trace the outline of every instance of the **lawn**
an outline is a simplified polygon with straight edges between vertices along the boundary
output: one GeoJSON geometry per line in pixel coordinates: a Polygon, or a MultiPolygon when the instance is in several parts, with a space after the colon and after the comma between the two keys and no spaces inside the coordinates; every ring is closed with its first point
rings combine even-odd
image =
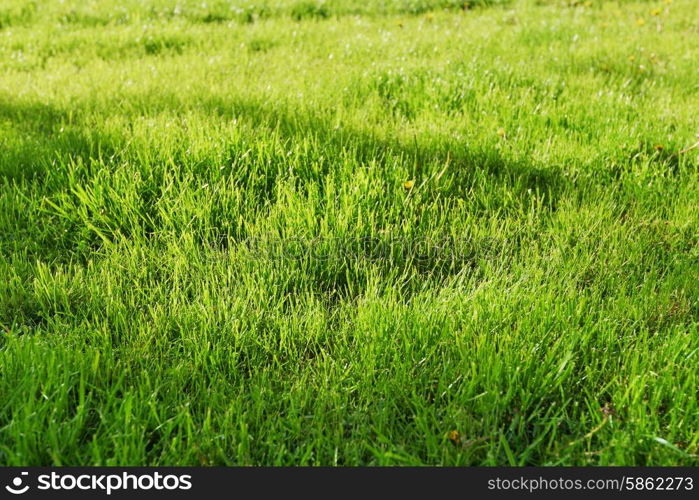
{"type": "Polygon", "coordinates": [[[681,152],[696,142],[699,129],[699,23],[695,0],[601,1],[533,0],[455,2],[446,0],[327,1],[1,0],[0,5],[0,465],[699,465],[699,148],[681,152]]]}

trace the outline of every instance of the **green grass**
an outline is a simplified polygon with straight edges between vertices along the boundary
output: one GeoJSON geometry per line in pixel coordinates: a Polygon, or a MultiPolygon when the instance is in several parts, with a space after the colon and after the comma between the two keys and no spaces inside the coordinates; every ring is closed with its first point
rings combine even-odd
{"type": "Polygon", "coordinates": [[[0,465],[114,465],[239,464],[286,465],[699,465],[699,153],[677,153],[694,142],[699,125],[696,1],[472,1],[469,9],[448,0],[317,1],[1,1],[0,6],[0,465]]]}

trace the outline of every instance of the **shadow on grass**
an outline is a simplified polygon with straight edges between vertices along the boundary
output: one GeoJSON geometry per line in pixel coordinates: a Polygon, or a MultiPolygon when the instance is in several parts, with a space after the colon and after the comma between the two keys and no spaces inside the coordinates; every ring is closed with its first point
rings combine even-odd
{"type": "Polygon", "coordinates": [[[6,181],[43,181],[51,169],[60,168],[59,161],[66,162],[81,160],[87,164],[90,159],[114,157],[118,150],[126,143],[122,140],[107,136],[89,127],[81,126],[81,119],[70,112],[47,104],[22,102],[5,98],[0,100],[0,124],[6,124],[3,135],[0,135],[0,146],[2,150],[0,157],[0,179],[6,181]]]}
{"type": "MultiPolygon", "coordinates": [[[[490,211],[507,213],[507,203],[514,201],[518,211],[531,204],[531,192],[544,193],[544,211],[555,210],[557,202],[567,185],[557,170],[536,168],[523,159],[516,162],[505,160],[496,150],[472,151],[462,144],[442,137],[416,138],[409,142],[381,137],[369,131],[344,127],[337,129],[331,120],[312,113],[303,113],[250,100],[229,100],[205,95],[189,108],[222,120],[241,120],[258,129],[274,132],[282,142],[293,144],[313,137],[312,144],[326,160],[319,169],[305,169],[298,174],[298,188],[302,190],[313,184],[322,186],[334,166],[332,158],[349,156],[358,165],[389,170],[394,168],[397,160],[410,167],[419,186],[422,166],[449,163],[449,181],[438,189],[426,192],[411,217],[423,217],[421,205],[428,205],[437,200],[464,200],[478,190],[486,198],[492,194],[494,202],[481,206],[471,201],[470,208],[488,216],[490,211]]],[[[72,181],[60,173],[67,163],[81,161],[84,166],[95,160],[108,167],[124,161],[138,162],[138,155],[129,149],[129,136],[102,135],[98,127],[92,127],[79,110],[66,110],[43,104],[0,99],[0,121],[10,125],[0,164],[0,186],[13,181],[31,181],[30,187],[48,198],[70,192],[72,181]]],[[[295,294],[299,286],[317,290],[332,301],[361,292],[371,280],[370,273],[394,276],[409,293],[425,285],[425,280],[442,281],[463,272],[474,272],[478,262],[488,251],[490,242],[472,240],[460,255],[414,255],[408,258],[400,254],[377,260],[360,248],[349,260],[341,260],[331,265],[316,265],[312,262],[302,266],[309,277],[277,288],[281,294],[295,294]]],[[[48,214],[34,214],[18,224],[28,229],[21,235],[30,258],[52,262],[66,260],[83,261],[101,245],[101,237],[71,223],[60,230],[51,230],[55,222],[48,214]]],[[[281,180],[281,156],[265,166],[235,170],[236,179],[255,197],[259,215],[275,203],[276,184],[281,180]]],[[[158,221],[157,192],[142,201],[148,219],[158,221]]],[[[202,234],[200,245],[221,249],[238,244],[235,238],[247,236],[234,234],[234,240],[208,241],[202,234]]],[[[160,99],[146,114],[176,110],[167,108],[160,99]]],[[[215,222],[221,234],[226,234],[228,221],[222,216],[215,222]]],[[[230,162],[243,152],[232,150],[226,153],[230,162]]],[[[90,180],[89,167],[77,179],[90,180]]],[[[124,227],[122,235],[139,229],[124,227]]],[[[3,253],[11,253],[15,245],[3,248],[3,253]]],[[[151,188],[162,193],[164,186],[151,188]]],[[[394,217],[404,216],[398,209],[394,217]]]]}
{"type": "MultiPolygon", "coordinates": [[[[277,133],[282,141],[293,143],[313,136],[318,146],[330,153],[349,152],[356,162],[363,165],[370,163],[383,167],[388,159],[400,158],[404,164],[418,166],[414,174],[419,175],[419,166],[429,163],[438,164],[450,163],[450,170],[459,174],[459,178],[452,183],[446,192],[440,192],[441,197],[464,198],[473,187],[474,180],[486,180],[494,185],[512,189],[514,196],[528,196],[530,189],[547,194],[552,210],[566,182],[555,168],[542,169],[523,159],[516,161],[506,160],[494,149],[473,151],[463,144],[447,138],[435,137],[424,138],[418,137],[406,142],[395,139],[387,139],[363,130],[344,127],[338,128],[328,119],[309,113],[302,115],[292,110],[273,106],[250,100],[230,100],[213,97],[203,97],[195,104],[194,108],[226,120],[241,119],[256,128],[264,128],[277,133]],[[487,174],[487,179],[474,177],[474,173],[487,174]]],[[[9,124],[10,134],[0,138],[3,142],[3,153],[0,159],[0,176],[3,180],[41,178],[50,169],[56,167],[56,159],[71,160],[82,159],[84,163],[96,159],[106,163],[119,161],[128,155],[129,136],[106,135],[85,122],[79,112],[64,110],[46,104],[18,102],[0,98],[0,121],[9,124]]],[[[324,170],[302,181],[320,182],[332,166],[332,161],[326,161],[324,170]]],[[[264,188],[262,201],[272,200],[275,183],[270,181],[264,188]]],[[[164,111],[163,105],[157,105],[147,113],[164,111]]],[[[240,152],[229,151],[229,157],[237,156],[240,152]]]]}
{"type": "MultiPolygon", "coordinates": [[[[358,164],[375,164],[380,168],[393,168],[394,164],[387,164],[388,160],[399,158],[403,164],[415,166],[412,173],[417,176],[416,184],[420,183],[420,165],[450,163],[449,173],[455,177],[445,190],[438,191],[439,198],[466,198],[478,182],[487,182],[506,189],[526,204],[531,198],[532,191],[545,195],[548,209],[553,210],[567,182],[556,168],[543,169],[535,166],[525,159],[514,161],[508,160],[501,156],[497,150],[472,150],[462,143],[443,137],[416,138],[408,141],[380,137],[373,133],[358,129],[339,127],[329,120],[315,115],[303,115],[288,110],[251,101],[232,101],[216,98],[209,98],[201,101],[201,109],[208,114],[212,114],[226,120],[243,119],[255,127],[263,127],[277,132],[282,139],[291,142],[312,138],[330,152],[350,152],[358,164]]],[[[329,160],[313,177],[302,180],[321,183],[333,166],[329,160]]],[[[269,183],[262,199],[271,200],[274,192],[274,183],[269,183]]]]}

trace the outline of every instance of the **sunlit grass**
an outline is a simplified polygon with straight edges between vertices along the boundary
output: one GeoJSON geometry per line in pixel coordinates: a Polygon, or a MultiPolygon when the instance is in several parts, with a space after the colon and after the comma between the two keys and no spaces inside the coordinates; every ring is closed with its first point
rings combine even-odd
{"type": "Polygon", "coordinates": [[[431,0],[372,2],[332,1],[148,2],[5,2],[0,5],[0,463],[80,465],[275,464],[351,465],[698,464],[699,447],[699,149],[689,149],[699,132],[697,22],[693,0],[609,2],[542,1],[462,2],[431,0]],[[264,251],[280,243],[288,252],[280,257],[264,251]]]}

